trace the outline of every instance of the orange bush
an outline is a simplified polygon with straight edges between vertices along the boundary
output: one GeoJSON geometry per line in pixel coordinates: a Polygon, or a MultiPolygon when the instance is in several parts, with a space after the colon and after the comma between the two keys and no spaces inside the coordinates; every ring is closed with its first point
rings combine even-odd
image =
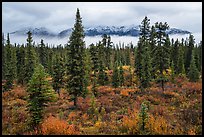
{"type": "Polygon", "coordinates": [[[139,121],[138,112],[137,110],[131,111],[129,108],[128,110],[128,114],[130,115],[127,116],[123,116],[122,121],[122,127],[120,128],[121,132],[125,132],[129,134],[137,134],[139,131],[138,123],[139,121]]]}
{"type": "Polygon", "coordinates": [[[128,96],[129,94],[128,90],[123,90],[119,93],[124,96],[128,96]]]}
{"type": "Polygon", "coordinates": [[[175,97],[179,97],[179,94],[172,91],[168,91],[168,90],[164,92],[163,91],[163,95],[165,95],[165,97],[170,97],[168,98],[175,97]]]}
{"type": "Polygon", "coordinates": [[[155,135],[162,135],[169,134],[168,128],[169,128],[167,123],[166,119],[165,119],[161,116],[155,116],[154,118],[152,114],[151,116],[150,114],[149,119],[147,123],[145,128],[149,131],[152,136],[152,134],[155,135]]]}
{"type": "Polygon", "coordinates": [[[51,116],[48,117],[48,118],[44,120],[41,126],[41,133],[44,135],[68,135],[79,134],[79,132],[77,131],[75,126],[73,125],[68,125],[66,121],[58,119],[58,118],[51,116]]]}
{"type": "Polygon", "coordinates": [[[200,82],[192,83],[194,82],[185,82],[187,83],[183,84],[182,89],[185,90],[190,91],[194,91],[198,93],[199,94],[203,93],[202,92],[202,83],[200,82]]]}

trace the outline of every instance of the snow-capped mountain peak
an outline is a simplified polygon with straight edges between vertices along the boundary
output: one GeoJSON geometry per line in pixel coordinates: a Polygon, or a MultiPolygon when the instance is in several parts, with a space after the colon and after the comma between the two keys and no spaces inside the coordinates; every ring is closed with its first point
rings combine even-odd
{"type": "MultiPolygon", "coordinates": [[[[99,25],[101,26],[90,27],[92,26],[86,27],[84,27],[84,31],[86,36],[94,36],[106,34],[109,35],[127,36],[139,36],[140,31],[139,26],[139,25],[120,26],[105,26],[99,25]]],[[[44,27],[37,28],[27,27],[28,28],[23,28],[14,32],[13,32],[9,34],[18,35],[27,35],[27,32],[30,31],[34,35],[32,36],[45,37],[55,37],[62,38],[66,37],[70,35],[72,31],[72,28],[67,29],[60,32],[58,34],[54,33],[46,28],[44,27]]],[[[190,34],[190,32],[188,31],[175,28],[170,28],[170,29],[166,31],[169,35],[174,34],[190,34]]]]}

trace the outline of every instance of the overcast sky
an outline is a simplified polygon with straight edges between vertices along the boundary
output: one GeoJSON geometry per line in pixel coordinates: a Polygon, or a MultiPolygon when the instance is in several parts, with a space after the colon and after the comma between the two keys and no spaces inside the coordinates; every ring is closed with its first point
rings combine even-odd
{"type": "Polygon", "coordinates": [[[202,2],[2,2],[2,27],[4,33],[12,32],[21,28],[30,26],[37,27],[46,27],[54,32],[58,32],[68,28],[72,28],[75,20],[76,9],[79,8],[82,19],[83,26],[113,25],[115,26],[126,25],[139,25],[144,17],[147,16],[152,24],[158,21],[164,22],[168,23],[170,27],[175,27],[181,29],[187,30],[193,33],[202,33],[202,2]]]}

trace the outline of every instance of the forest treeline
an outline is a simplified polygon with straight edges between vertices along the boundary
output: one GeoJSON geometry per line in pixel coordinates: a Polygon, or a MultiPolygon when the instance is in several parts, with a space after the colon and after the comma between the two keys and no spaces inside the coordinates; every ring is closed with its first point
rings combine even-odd
{"type": "Polygon", "coordinates": [[[27,44],[11,44],[11,42],[8,33],[7,36],[2,35],[2,91],[5,92],[11,89],[16,84],[20,84],[26,86],[29,93],[29,101],[30,105],[29,109],[33,114],[33,125],[34,127],[39,123],[42,118],[41,110],[43,110],[43,106],[34,106],[39,103],[44,104],[52,98],[51,93],[53,89],[60,95],[60,88],[65,88],[70,95],[75,107],[77,108],[77,97],[81,96],[85,97],[88,91],[87,86],[92,85],[92,89],[91,90],[96,97],[97,95],[97,87],[103,85],[112,85],[114,88],[128,86],[138,86],[141,90],[145,90],[150,87],[153,82],[159,83],[163,91],[165,91],[165,82],[169,81],[174,82],[174,78],[177,76],[183,76],[188,78],[192,82],[196,82],[201,78],[202,70],[202,41],[196,44],[194,37],[191,33],[189,37],[180,41],[177,39],[170,39],[168,34],[166,32],[169,28],[168,23],[156,22],[154,25],[150,26],[150,20],[146,16],[142,21],[140,27],[140,35],[137,45],[130,44],[126,45],[120,43],[115,45],[111,40],[111,36],[104,34],[98,43],[85,46],[83,25],[79,10],[77,10],[75,23],[72,34],[69,38],[69,42],[65,45],[53,45],[45,44],[42,38],[40,44],[35,43],[32,37],[32,33],[28,31],[27,44]],[[126,67],[130,74],[128,77],[124,77],[124,71],[126,67]],[[37,103],[35,98],[39,98],[37,103]]]}

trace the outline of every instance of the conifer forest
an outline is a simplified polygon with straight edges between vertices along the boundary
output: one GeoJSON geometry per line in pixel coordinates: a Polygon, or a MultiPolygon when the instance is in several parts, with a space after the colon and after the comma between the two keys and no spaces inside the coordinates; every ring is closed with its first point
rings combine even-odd
{"type": "Polygon", "coordinates": [[[96,43],[85,45],[85,37],[82,17],[79,9],[77,9],[72,33],[67,38],[67,44],[52,45],[41,40],[40,44],[36,44],[30,31],[27,32],[26,44],[17,43],[11,44],[9,32],[8,34],[2,34],[2,134],[7,135],[202,135],[202,41],[196,43],[193,34],[189,34],[189,37],[181,40],[170,38],[166,32],[170,27],[167,22],[156,22],[150,26],[150,20],[146,15],[141,21],[139,39],[137,45],[120,43],[120,44],[113,43],[110,35],[101,35],[101,40],[96,43]]]}

